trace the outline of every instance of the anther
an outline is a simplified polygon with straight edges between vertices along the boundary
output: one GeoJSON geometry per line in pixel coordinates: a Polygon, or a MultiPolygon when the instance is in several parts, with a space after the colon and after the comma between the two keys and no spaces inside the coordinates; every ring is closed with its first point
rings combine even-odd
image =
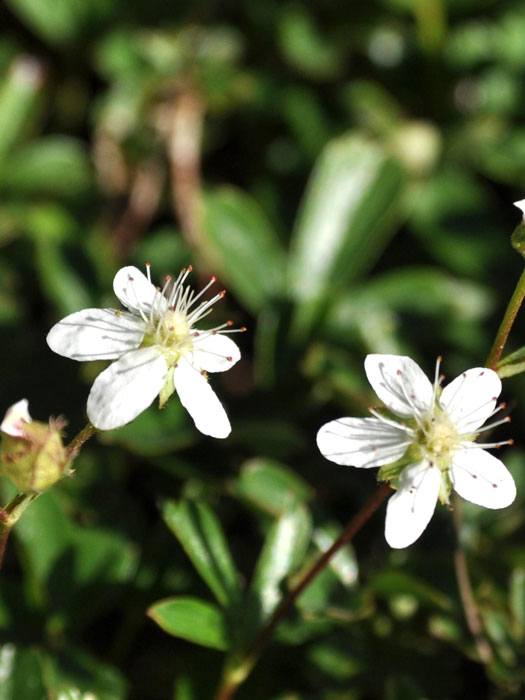
{"type": "Polygon", "coordinates": [[[229,320],[225,322],[227,327],[232,327],[234,324],[233,320],[229,320]]]}
{"type": "Polygon", "coordinates": [[[225,359],[229,362],[231,362],[233,358],[231,357],[233,356],[226,356],[227,357],[225,359]]]}
{"type": "Polygon", "coordinates": [[[214,275],[213,274],[210,278],[210,283],[215,283],[217,281],[217,277],[214,275]]]}
{"type": "Polygon", "coordinates": [[[226,290],[221,290],[218,294],[218,295],[221,299],[225,297],[226,295],[226,290]]]}
{"type": "Polygon", "coordinates": [[[243,326],[239,328],[239,332],[245,332],[247,331],[247,327],[245,326],[243,326]]]}

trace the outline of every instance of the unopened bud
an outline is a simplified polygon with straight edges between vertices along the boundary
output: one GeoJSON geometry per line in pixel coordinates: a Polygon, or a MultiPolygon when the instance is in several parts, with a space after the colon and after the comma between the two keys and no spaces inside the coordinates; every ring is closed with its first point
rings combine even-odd
{"type": "Polygon", "coordinates": [[[18,490],[25,493],[42,491],[50,487],[62,477],[68,468],[69,459],[66,449],[62,443],[61,430],[64,426],[64,422],[58,419],[51,419],[48,424],[32,420],[29,414],[27,400],[23,399],[9,408],[0,427],[2,438],[0,453],[0,474],[6,476],[14,483],[18,490]]]}

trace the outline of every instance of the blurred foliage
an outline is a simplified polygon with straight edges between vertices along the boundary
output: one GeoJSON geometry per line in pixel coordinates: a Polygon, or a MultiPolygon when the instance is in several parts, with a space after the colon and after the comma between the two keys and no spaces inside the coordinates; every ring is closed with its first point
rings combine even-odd
{"type": "MultiPolygon", "coordinates": [[[[62,315],[90,305],[114,306],[111,281],[120,264],[152,262],[156,278],[192,261],[199,281],[214,272],[230,292],[215,318],[247,325],[241,364],[217,381],[234,429],[225,442],[200,437],[174,399],[161,414],[154,406],[130,425],[94,440],[75,463],[75,475],[35,501],[17,526],[9,544],[0,587],[0,700],[203,700],[214,697],[227,649],[235,653],[269,616],[296,575],[328,545],[375,486],[373,475],[329,464],[318,454],[313,436],[322,422],[340,415],[363,415],[372,399],[361,365],[366,352],[408,352],[430,370],[438,354],[448,375],[482,363],[522,262],[509,243],[519,216],[509,203],[524,196],[525,182],[525,9],[519,0],[266,1],[166,3],[155,0],[7,0],[0,8],[0,317],[3,407],[26,395],[36,416],[66,414],[71,437],[83,425],[86,393],[101,364],[81,366],[54,356],[45,344],[45,332],[62,315]]],[[[407,551],[388,551],[379,514],[302,596],[238,697],[253,700],[403,700],[524,697],[525,592],[523,407],[525,384],[519,376],[506,382],[505,393],[514,410],[513,434],[518,446],[504,455],[518,483],[519,500],[503,513],[466,507],[462,534],[494,659],[483,673],[464,619],[453,571],[454,536],[449,512],[441,508],[421,540],[407,551]]],[[[522,362],[525,333],[518,323],[510,345],[522,362]]]]}

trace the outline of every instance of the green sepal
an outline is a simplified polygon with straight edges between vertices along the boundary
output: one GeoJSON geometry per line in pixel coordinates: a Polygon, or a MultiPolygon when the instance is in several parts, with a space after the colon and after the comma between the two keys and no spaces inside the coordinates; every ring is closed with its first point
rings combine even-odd
{"type": "Polygon", "coordinates": [[[525,257],[525,225],[522,221],[514,230],[511,236],[511,243],[513,248],[523,257],[525,257]]]}
{"type": "Polygon", "coordinates": [[[453,486],[450,477],[450,473],[448,469],[441,472],[441,476],[440,487],[438,497],[441,504],[447,506],[450,502],[450,498],[453,488],[453,486]]]}
{"type": "Polygon", "coordinates": [[[69,457],[62,441],[60,429],[51,424],[46,424],[36,421],[24,424],[24,437],[16,437],[3,433],[0,454],[0,473],[9,478],[21,492],[26,493],[40,492],[50,487],[68,471],[69,457]]]}
{"type": "Polygon", "coordinates": [[[393,488],[397,488],[397,483],[401,473],[406,467],[419,461],[420,461],[421,457],[420,451],[417,445],[410,445],[402,457],[394,462],[381,466],[377,476],[378,481],[385,482],[389,482],[393,488]]]}
{"type": "Polygon", "coordinates": [[[169,367],[165,382],[160,392],[159,397],[159,408],[163,409],[168,400],[175,391],[173,375],[174,375],[174,367],[169,367]]]}

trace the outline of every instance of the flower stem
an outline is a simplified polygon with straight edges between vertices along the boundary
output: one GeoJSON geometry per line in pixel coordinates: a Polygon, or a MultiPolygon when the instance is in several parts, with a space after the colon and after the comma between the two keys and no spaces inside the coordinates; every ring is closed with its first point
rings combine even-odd
{"type": "Polygon", "coordinates": [[[2,566],[7,543],[11,530],[29,504],[37,498],[39,493],[22,493],[18,494],[4,507],[0,511],[0,570],[2,566]]]}
{"type": "Polygon", "coordinates": [[[492,369],[495,369],[501,357],[509,336],[511,330],[517,315],[525,297],[525,269],[519,278],[500,325],[495,339],[486,361],[486,366],[492,369]]]}
{"type": "Polygon", "coordinates": [[[73,438],[67,446],[67,451],[69,459],[74,459],[79,453],[82,447],[95,433],[97,429],[92,424],[88,422],[73,438]]]}
{"type": "MultiPolygon", "coordinates": [[[[466,554],[461,543],[460,533],[462,524],[462,516],[459,498],[454,500],[453,519],[456,534],[456,549],[454,555],[454,565],[457,583],[460,594],[466,622],[475,644],[481,662],[488,665],[493,659],[493,651],[484,633],[482,617],[473,591],[466,554]]],[[[484,365],[495,370],[501,358],[514,322],[525,298],[525,269],[519,279],[507,307],[491,349],[484,365]]],[[[502,376],[510,376],[510,373],[502,376]]]]}
{"type": "Polygon", "coordinates": [[[349,543],[362,528],[391,492],[391,488],[387,483],[383,483],[376,490],[360,510],[352,519],[342,533],[332,544],[305,572],[276,609],[247,650],[240,658],[240,662],[232,669],[225,671],[222,684],[216,696],[216,700],[232,700],[238,688],[246,679],[271,639],[277,627],[288,614],[296,601],[302,593],[317,576],[329,563],[335,555],[345,544],[349,543]]]}
{"type": "Polygon", "coordinates": [[[460,499],[454,496],[453,521],[456,534],[456,548],[454,554],[454,565],[458,587],[467,624],[475,644],[480,661],[484,664],[489,664],[493,659],[493,652],[484,632],[482,617],[474,595],[470,577],[466,555],[461,543],[461,535],[462,515],[460,499]]]}

